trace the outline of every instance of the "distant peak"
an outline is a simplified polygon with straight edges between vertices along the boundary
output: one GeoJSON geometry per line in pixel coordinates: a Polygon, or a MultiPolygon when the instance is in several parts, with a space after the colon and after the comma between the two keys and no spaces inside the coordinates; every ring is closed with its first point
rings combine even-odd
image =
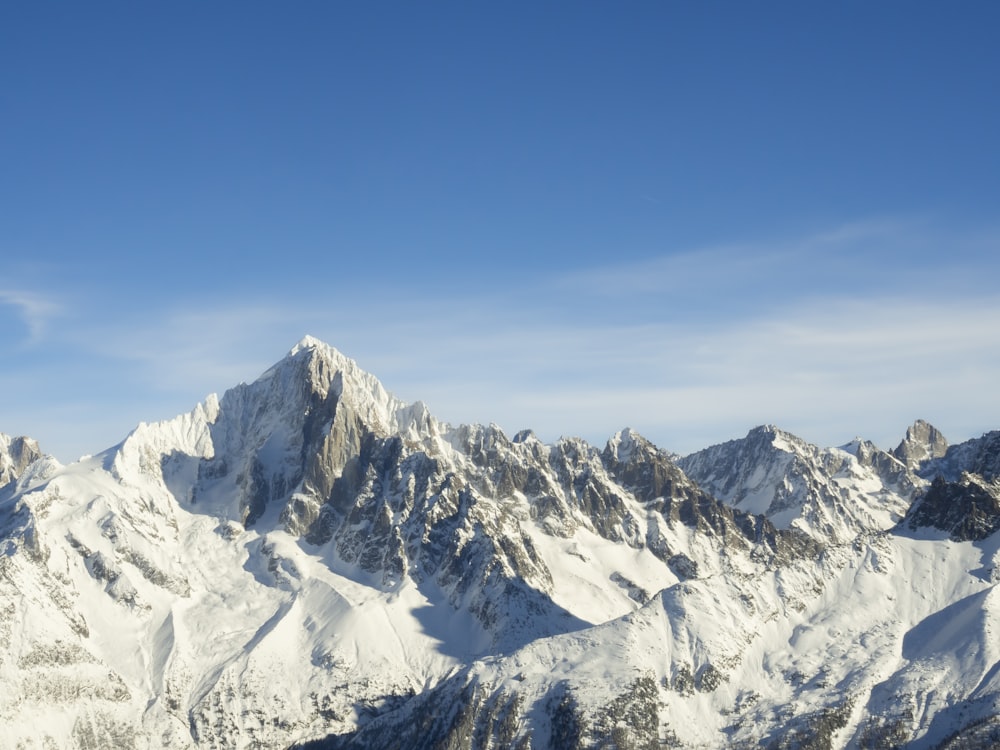
{"type": "Polygon", "coordinates": [[[0,487],[18,478],[23,471],[34,462],[43,456],[35,439],[23,436],[13,437],[0,432],[0,487]]]}
{"type": "Polygon", "coordinates": [[[895,457],[912,468],[918,467],[927,461],[944,456],[948,447],[948,442],[941,432],[928,422],[919,418],[907,429],[904,438],[893,452],[895,457]]]}
{"type": "MultiPolygon", "coordinates": [[[[289,352],[286,359],[294,359],[305,353],[309,353],[332,366],[333,370],[345,369],[353,372],[360,369],[355,361],[331,345],[311,335],[305,335],[289,352]]],[[[275,367],[281,366],[280,361],[275,367]]]]}
{"type": "Polygon", "coordinates": [[[799,453],[808,452],[815,449],[811,444],[794,434],[780,428],[773,424],[764,424],[751,429],[748,433],[746,439],[751,445],[763,445],[776,450],[788,453],[799,453]]]}
{"type": "Polygon", "coordinates": [[[293,356],[301,351],[308,349],[315,349],[319,348],[328,349],[333,349],[329,345],[317,338],[307,334],[298,342],[292,348],[289,353],[290,356],[293,356]]]}
{"type": "Polygon", "coordinates": [[[643,437],[629,427],[625,427],[625,428],[617,432],[612,439],[623,444],[631,444],[635,442],[637,438],[641,440],[643,437]]]}
{"type": "Polygon", "coordinates": [[[627,463],[639,454],[648,453],[652,448],[652,444],[645,438],[633,429],[626,427],[613,435],[607,442],[605,452],[613,456],[623,463],[627,463]]]}
{"type": "Polygon", "coordinates": [[[785,435],[786,433],[773,424],[765,424],[759,425],[749,430],[747,437],[762,437],[772,439],[779,435],[785,435]]]}
{"type": "Polygon", "coordinates": [[[635,441],[635,435],[630,428],[627,427],[614,433],[608,440],[608,444],[624,448],[632,445],[635,441]]]}
{"type": "Polygon", "coordinates": [[[922,419],[918,419],[906,430],[906,438],[913,440],[925,440],[933,435],[940,436],[940,432],[930,423],[922,419]]]}

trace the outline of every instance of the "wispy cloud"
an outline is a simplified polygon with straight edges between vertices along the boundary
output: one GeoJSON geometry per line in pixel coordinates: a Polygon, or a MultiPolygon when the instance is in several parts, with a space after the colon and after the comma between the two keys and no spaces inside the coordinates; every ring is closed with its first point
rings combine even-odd
{"type": "Polygon", "coordinates": [[[33,292],[11,289],[0,289],[0,304],[14,307],[22,320],[27,330],[29,343],[36,343],[43,338],[50,320],[61,312],[61,306],[46,296],[33,292]]]}
{"type": "Polygon", "coordinates": [[[669,305],[673,301],[710,300],[722,309],[742,300],[805,298],[815,294],[859,289],[865,292],[880,287],[904,288],[916,281],[942,280],[942,271],[950,275],[958,265],[966,272],[969,258],[981,258],[982,238],[936,232],[926,221],[885,218],[850,223],[802,236],[671,251],[638,261],[571,270],[553,281],[554,289],[595,299],[619,298],[633,303],[654,294],[661,305],[669,305]]]}
{"type": "MultiPolygon", "coordinates": [[[[774,422],[815,442],[834,445],[859,434],[889,446],[913,418],[928,418],[953,437],[965,438],[1000,425],[1000,297],[991,291],[938,285],[935,273],[884,284],[896,271],[857,267],[864,243],[893,247],[898,259],[906,230],[890,223],[846,226],[773,249],[758,245],[732,246],[620,268],[612,267],[531,280],[516,290],[469,283],[465,293],[428,297],[400,288],[354,286],[335,295],[304,292],[297,298],[180,300],[171,309],[151,309],[129,318],[84,320],[60,334],[85,361],[67,383],[67,364],[57,370],[42,366],[17,382],[43,400],[57,392],[81,414],[105,413],[109,425],[164,418],[188,409],[207,394],[256,377],[307,332],[329,342],[381,378],[387,387],[405,400],[423,399],[440,418],[452,422],[496,422],[509,431],[531,427],[548,441],[570,433],[598,442],[628,424],[667,448],[683,452],[737,436],[757,423],[774,422]],[[865,284],[824,283],[823,271],[847,263],[837,279],[867,274],[865,284]],[[113,384],[114,399],[99,394],[98,381],[113,384]],[[663,293],[666,278],[686,292],[663,293]],[[696,296],[709,307],[694,309],[696,296]]],[[[90,444],[62,450],[66,456],[103,447],[90,444]]],[[[51,308],[20,305],[47,320],[51,308]]],[[[76,428],[64,421],[60,439],[76,428]]]]}
{"type": "MultiPolygon", "coordinates": [[[[555,327],[495,332],[474,345],[463,369],[450,359],[437,366],[413,353],[422,370],[414,375],[424,381],[423,398],[457,421],[492,419],[511,429],[534,426],[551,438],[562,432],[577,432],[596,440],[629,423],[677,450],[692,450],[713,426],[718,440],[762,422],[776,422],[819,442],[846,441],[858,433],[885,443],[916,417],[939,417],[961,437],[1000,424],[1000,395],[991,384],[1000,378],[1000,299],[985,299],[923,303],[894,299],[789,308],[780,316],[727,322],[694,332],[668,324],[579,329],[555,327]]],[[[463,351],[465,342],[438,342],[438,347],[463,351]]]]}
{"type": "Polygon", "coordinates": [[[276,355],[271,348],[286,330],[295,330],[302,311],[269,304],[250,305],[236,301],[193,309],[172,309],[156,311],[139,320],[103,322],[78,331],[77,342],[110,361],[118,361],[129,365],[151,390],[168,391],[185,390],[196,384],[233,385],[254,375],[276,355]]]}

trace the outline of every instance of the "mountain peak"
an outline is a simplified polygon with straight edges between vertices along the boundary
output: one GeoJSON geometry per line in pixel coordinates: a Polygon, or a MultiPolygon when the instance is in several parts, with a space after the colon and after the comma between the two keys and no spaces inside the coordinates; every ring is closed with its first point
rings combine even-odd
{"type": "Polygon", "coordinates": [[[813,447],[794,434],[780,428],[773,424],[764,424],[753,428],[748,433],[745,439],[753,444],[763,444],[776,450],[791,453],[809,452],[813,447]]]}
{"type": "MultiPolygon", "coordinates": [[[[33,440],[0,436],[0,708],[5,746],[114,748],[147,744],[193,748],[244,745],[279,747],[495,746],[752,747],[780,744],[831,746],[937,745],[956,731],[960,745],[985,746],[1000,723],[995,641],[1000,575],[1000,431],[948,448],[946,459],[925,459],[921,476],[866,440],[822,449],[770,424],[682,459],[660,449],[629,427],[613,434],[602,453],[578,437],[546,445],[526,430],[509,439],[497,425],[443,425],[419,402],[403,404],[349,357],[308,335],[257,379],[211,397],[187,415],[139,427],[119,446],[64,468],[38,454],[33,440]],[[908,709],[944,685],[950,702],[912,715],[908,709]],[[859,703],[843,686],[872,685],[859,703]],[[4,466],[20,476],[4,487],[4,466]],[[910,506],[909,529],[898,522],[910,506]]],[[[918,420],[902,445],[935,454],[946,444],[933,427],[918,420]]]]}
{"type": "Polygon", "coordinates": [[[797,528],[821,542],[843,543],[868,530],[889,528],[899,519],[909,504],[912,485],[905,481],[905,469],[891,456],[879,454],[874,446],[865,441],[847,444],[844,448],[820,448],[772,425],[761,425],[750,430],[745,438],[714,446],[682,458],[679,462],[681,469],[705,490],[722,501],[749,513],[766,515],[778,529],[797,528]],[[852,495],[852,502],[844,503],[845,493],[852,495]]]}
{"type": "Polygon", "coordinates": [[[0,488],[10,482],[16,480],[25,469],[33,462],[43,456],[36,441],[25,436],[13,437],[0,432],[0,488]]]}
{"type": "Polygon", "coordinates": [[[303,349],[313,349],[323,347],[328,348],[332,348],[327,344],[314,336],[306,334],[293,346],[289,353],[290,356],[293,356],[303,349]]]}
{"type": "Polygon", "coordinates": [[[298,361],[304,358],[311,362],[323,363],[329,367],[320,369],[327,371],[330,376],[341,370],[364,375],[371,380],[375,380],[375,378],[362,370],[355,361],[331,345],[310,335],[306,335],[291,348],[285,358],[274,365],[271,370],[281,368],[287,361],[298,361]]]}
{"type": "Polygon", "coordinates": [[[777,437],[790,434],[785,432],[772,423],[758,425],[749,430],[746,437],[749,439],[763,439],[772,440],[777,437]]]}
{"type": "MultiPolygon", "coordinates": [[[[437,426],[424,404],[408,405],[391,395],[376,378],[330,345],[307,335],[283,358],[253,381],[227,390],[220,400],[213,396],[189,414],[151,425],[141,424],[117,449],[113,464],[116,477],[139,483],[144,475],[159,477],[168,484],[179,456],[185,456],[204,480],[187,495],[204,497],[210,486],[226,477],[226,487],[238,487],[238,502],[223,501],[215,510],[222,516],[233,518],[250,527],[274,510],[264,525],[270,529],[280,523],[297,528],[307,526],[309,519],[279,518],[293,495],[310,490],[311,513],[329,496],[330,484],[359,450],[366,435],[381,438],[396,434],[411,439],[437,434],[437,426]],[[202,461],[212,462],[209,468],[196,467],[202,461]]],[[[300,499],[297,507],[309,505],[300,499]]]]}
{"type": "Polygon", "coordinates": [[[621,462],[626,463],[630,460],[637,449],[641,449],[650,445],[649,441],[639,434],[627,426],[613,435],[607,443],[606,450],[616,457],[621,462]]]}
{"type": "Polygon", "coordinates": [[[306,335],[289,350],[288,354],[263,373],[249,387],[256,391],[267,391],[280,401],[287,401],[288,393],[299,393],[305,398],[319,397],[325,399],[332,393],[333,397],[374,401],[391,411],[406,405],[393,398],[375,376],[361,368],[358,363],[334,347],[310,335],[306,335]]]}
{"type": "Polygon", "coordinates": [[[923,464],[930,460],[943,457],[946,453],[948,448],[948,441],[934,426],[921,419],[917,419],[907,430],[904,438],[893,452],[894,456],[910,468],[918,468],[923,464]]]}

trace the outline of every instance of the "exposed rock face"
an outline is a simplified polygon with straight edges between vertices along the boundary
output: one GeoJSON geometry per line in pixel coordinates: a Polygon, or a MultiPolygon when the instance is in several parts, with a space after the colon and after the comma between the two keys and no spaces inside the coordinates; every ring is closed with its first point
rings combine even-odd
{"type": "Polygon", "coordinates": [[[982,541],[1000,529],[1000,430],[950,447],[940,455],[922,464],[921,472],[924,476],[933,477],[933,482],[914,504],[908,515],[907,522],[910,528],[930,527],[946,531],[954,541],[982,541]]]}
{"type": "Polygon", "coordinates": [[[913,470],[918,470],[930,461],[944,457],[948,448],[948,441],[934,426],[923,420],[917,420],[907,430],[903,439],[892,454],[909,468],[913,470]]]}
{"type": "Polygon", "coordinates": [[[891,528],[905,513],[922,481],[893,456],[866,441],[856,441],[841,448],[821,449],[773,426],[762,426],[751,430],[745,438],[714,446],[680,459],[678,464],[689,477],[714,496],[744,512],[765,515],[777,528],[797,528],[821,543],[845,543],[864,532],[891,528]]]}
{"type": "MultiPolygon", "coordinates": [[[[665,452],[659,450],[643,437],[627,430],[613,437],[601,455],[610,475],[671,523],[682,524],[716,540],[727,549],[753,549],[756,555],[776,556],[782,563],[801,556],[815,555],[820,548],[819,544],[795,529],[779,530],[765,517],[748,513],[720,502],[693,483],[665,452]]],[[[683,556],[671,555],[671,551],[650,540],[650,549],[680,570],[685,570],[690,562],[683,556]]]]}
{"type": "Polygon", "coordinates": [[[14,481],[33,463],[43,457],[37,442],[27,437],[13,437],[0,433],[0,488],[14,481]]]}
{"type": "Polygon", "coordinates": [[[638,499],[649,502],[662,498],[678,500],[704,497],[705,493],[683,473],[676,463],[677,457],[659,449],[640,435],[627,428],[610,439],[602,454],[603,463],[616,480],[633,492],[638,499]]]}
{"type": "Polygon", "coordinates": [[[982,477],[965,473],[958,482],[948,482],[942,476],[935,479],[928,491],[915,505],[908,518],[909,528],[931,527],[948,532],[953,541],[982,541],[1000,529],[1000,484],[987,482],[982,477]]]}
{"type": "Polygon", "coordinates": [[[316,747],[474,748],[833,747],[982,738],[1000,707],[1000,655],[995,646],[998,517],[995,433],[942,452],[932,432],[914,425],[899,456],[862,441],[824,450],[771,426],[680,460],[629,429],[616,434],[601,451],[574,437],[546,446],[527,430],[510,438],[497,426],[439,424],[422,404],[404,405],[341,353],[308,337],[253,383],[238,386],[171,421],[143,425],[108,452],[63,468],[27,442],[0,442],[0,467],[8,467],[0,494],[0,746],[109,749],[123,747],[284,747],[311,740],[316,747]],[[909,523],[943,529],[948,534],[908,534],[893,525],[917,496],[909,523]],[[940,705],[941,695],[961,705],[961,716],[940,705]]]}
{"type": "Polygon", "coordinates": [[[963,473],[975,474],[990,482],[1000,477],[1000,431],[992,431],[980,437],[949,447],[943,458],[930,464],[925,471],[932,475],[941,475],[952,481],[959,479],[963,473]]]}
{"type": "Polygon", "coordinates": [[[582,709],[570,684],[564,681],[553,684],[533,707],[534,717],[530,716],[520,694],[488,685],[475,673],[453,678],[413,701],[402,710],[388,713],[355,732],[302,744],[302,750],[358,750],[375,747],[391,750],[429,750],[437,748],[507,748],[519,750],[542,747],[576,750],[610,747],[626,750],[656,749],[682,746],[667,728],[665,737],[658,718],[662,706],[657,685],[650,675],[643,675],[626,685],[604,706],[593,712],[582,709]],[[525,732],[529,718],[536,728],[525,732]]]}

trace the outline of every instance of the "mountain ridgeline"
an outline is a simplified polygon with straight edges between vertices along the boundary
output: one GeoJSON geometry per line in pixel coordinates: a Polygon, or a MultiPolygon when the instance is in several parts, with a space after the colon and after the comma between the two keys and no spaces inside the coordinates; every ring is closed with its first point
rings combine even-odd
{"type": "Polygon", "coordinates": [[[1000,735],[1000,645],[992,635],[1000,624],[1000,431],[953,446],[932,426],[918,420],[892,452],[861,439],[837,448],[819,448],[773,426],[680,458],[626,428],[600,449],[573,437],[545,445],[528,430],[509,437],[495,425],[443,425],[421,403],[404,404],[349,358],[308,337],[262,376],[167,422],[140,425],[117,446],[64,467],[26,438],[0,438],[0,746],[31,748],[481,748],[980,747],[1000,735]]]}

